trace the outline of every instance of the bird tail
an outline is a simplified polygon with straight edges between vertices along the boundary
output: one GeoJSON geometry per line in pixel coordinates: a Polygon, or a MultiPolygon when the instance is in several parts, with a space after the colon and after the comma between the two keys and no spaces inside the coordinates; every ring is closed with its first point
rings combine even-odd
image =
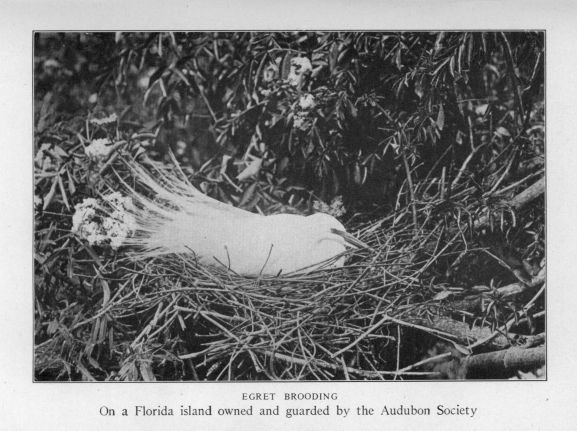
{"type": "Polygon", "coordinates": [[[228,214],[238,217],[248,217],[254,214],[216,200],[206,195],[192,185],[175,160],[176,173],[149,160],[145,163],[150,167],[145,169],[143,165],[133,159],[126,159],[125,163],[130,173],[128,181],[118,175],[127,195],[131,198],[133,204],[128,210],[136,221],[133,235],[124,243],[132,248],[131,257],[137,259],[177,253],[191,253],[195,243],[210,221],[218,217],[224,217],[228,214]],[[134,186],[128,185],[129,180],[134,186]]]}

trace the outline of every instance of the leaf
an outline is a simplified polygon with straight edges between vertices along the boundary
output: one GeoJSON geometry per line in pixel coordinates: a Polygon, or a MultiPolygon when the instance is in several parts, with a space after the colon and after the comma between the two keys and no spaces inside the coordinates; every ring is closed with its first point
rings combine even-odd
{"type": "Polygon", "coordinates": [[[238,205],[238,206],[243,207],[249,202],[251,201],[255,194],[258,183],[256,182],[255,182],[249,186],[244,192],[238,205]]]}
{"type": "Polygon", "coordinates": [[[438,116],[436,122],[437,128],[442,131],[445,123],[445,117],[443,105],[441,104],[439,108],[438,116]]]}
{"type": "Polygon", "coordinates": [[[61,175],[59,174],[57,174],[58,182],[63,202],[68,210],[70,211],[70,207],[62,179],[61,175]]]}
{"type": "Polygon", "coordinates": [[[87,381],[97,381],[94,377],[88,370],[84,365],[79,362],[76,363],[76,368],[82,375],[82,380],[87,381]]]}
{"type": "Polygon", "coordinates": [[[139,367],[140,373],[144,381],[156,381],[156,379],[149,364],[148,363],[140,362],[139,367]]]}
{"type": "Polygon", "coordinates": [[[47,209],[47,208],[51,202],[54,196],[56,191],[56,187],[58,186],[58,175],[54,175],[53,182],[51,187],[49,191],[44,197],[43,199],[44,203],[43,207],[43,211],[47,209]]]}
{"type": "Polygon", "coordinates": [[[499,136],[503,136],[510,137],[511,135],[509,131],[505,128],[501,126],[500,126],[495,130],[495,134],[499,136]]]}
{"type": "Polygon", "coordinates": [[[108,302],[109,302],[111,294],[109,286],[106,280],[105,280],[101,278],[100,280],[103,291],[103,298],[102,307],[105,307],[108,302]]]}
{"type": "Polygon", "coordinates": [[[150,89],[155,82],[160,78],[166,69],[166,65],[161,65],[151,76],[149,80],[149,81],[148,89],[150,89]]]}
{"type": "Polygon", "coordinates": [[[436,294],[432,299],[436,301],[439,301],[445,299],[449,297],[454,293],[448,290],[444,290],[436,294]]]}
{"type": "Polygon", "coordinates": [[[260,171],[262,164],[262,159],[258,158],[253,161],[237,176],[237,180],[239,181],[243,181],[252,177],[254,177],[258,175],[260,171]]]}

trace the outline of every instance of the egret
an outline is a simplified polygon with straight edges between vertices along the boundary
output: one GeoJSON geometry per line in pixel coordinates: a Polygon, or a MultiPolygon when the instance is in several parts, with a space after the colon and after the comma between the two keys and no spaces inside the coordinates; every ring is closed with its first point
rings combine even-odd
{"type": "Polygon", "coordinates": [[[135,205],[129,210],[136,221],[135,234],[128,241],[128,245],[134,246],[136,258],[153,257],[174,254],[188,254],[203,265],[224,267],[240,275],[256,277],[264,275],[273,276],[290,273],[299,273],[321,268],[335,268],[344,266],[346,246],[364,247],[364,244],[346,232],[345,227],[335,218],[328,214],[318,213],[308,216],[289,214],[263,215],[250,212],[216,200],[205,195],[186,180],[182,171],[179,176],[157,168],[154,176],[135,162],[129,162],[129,166],[138,181],[153,193],[154,198],[149,198],[125,184],[135,205]]]}

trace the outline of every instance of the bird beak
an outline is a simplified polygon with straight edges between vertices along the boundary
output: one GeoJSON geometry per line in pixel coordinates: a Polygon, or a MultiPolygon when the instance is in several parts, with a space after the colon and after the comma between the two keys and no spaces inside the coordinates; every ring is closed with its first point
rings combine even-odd
{"type": "Polygon", "coordinates": [[[367,249],[372,250],[372,248],[365,243],[348,233],[347,232],[332,228],[331,232],[340,236],[346,241],[346,243],[360,249],[367,249]]]}

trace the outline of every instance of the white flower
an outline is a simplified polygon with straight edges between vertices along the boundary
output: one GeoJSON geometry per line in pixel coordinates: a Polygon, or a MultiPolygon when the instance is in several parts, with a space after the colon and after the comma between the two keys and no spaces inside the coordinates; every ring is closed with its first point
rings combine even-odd
{"type": "Polygon", "coordinates": [[[113,146],[110,140],[106,138],[100,139],[94,139],[89,145],[85,147],[85,153],[89,158],[97,160],[101,160],[105,158],[109,155],[113,148],[113,146]]]}
{"type": "Polygon", "coordinates": [[[71,231],[77,233],[81,231],[84,224],[91,221],[96,215],[96,209],[99,208],[98,202],[92,198],[87,198],[81,203],[75,205],[75,212],[72,218],[73,225],[71,231]]]}
{"type": "Polygon", "coordinates": [[[91,245],[110,245],[114,250],[122,245],[128,236],[136,230],[136,221],[134,217],[127,209],[132,208],[132,201],[127,197],[122,196],[119,192],[115,192],[103,197],[103,202],[98,202],[96,199],[88,198],[81,203],[75,206],[75,212],[72,219],[73,223],[71,231],[77,234],[91,245]],[[106,206],[113,208],[112,211],[107,211],[106,206]]]}
{"type": "Polygon", "coordinates": [[[308,110],[312,109],[316,106],[316,102],[314,97],[312,94],[308,93],[301,96],[298,103],[299,103],[300,108],[304,110],[308,110]]]}
{"type": "Polygon", "coordinates": [[[302,84],[305,75],[309,74],[312,70],[312,65],[309,59],[305,57],[296,57],[290,60],[290,70],[288,75],[287,80],[291,86],[298,87],[302,84]]]}
{"type": "Polygon", "coordinates": [[[301,73],[307,73],[312,71],[312,65],[309,59],[305,57],[296,57],[292,59],[291,60],[291,67],[295,67],[299,68],[301,73]]]}
{"type": "Polygon", "coordinates": [[[303,130],[306,130],[306,118],[299,116],[295,116],[294,120],[293,121],[293,127],[296,128],[303,130]]]}
{"type": "Polygon", "coordinates": [[[90,123],[97,125],[103,125],[112,123],[117,122],[118,118],[115,112],[109,116],[101,119],[94,118],[90,120],[90,123]]]}
{"type": "Polygon", "coordinates": [[[330,205],[328,205],[321,201],[316,201],[313,203],[313,207],[316,211],[326,213],[336,218],[342,217],[346,212],[346,210],[343,204],[342,196],[336,196],[332,201],[330,205]]]}
{"type": "Polygon", "coordinates": [[[298,112],[294,114],[293,123],[293,128],[296,128],[305,131],[309,130],[312,124],[312,123],[309,117],[306,112],[298,112]]]}
{"type": "Polygon", "coordinates": [[[278,72],[278,68],[274,65],[270,64],[264,69],[263,74],[263,81],[266,83],[273,81],[277,76],[278,72]]]}
{"type": "Polygon", "coordinates": [[[106,240],[114,250],[121,246],[129,235],[133,232],[135,225],[135,221],[133,216],[126,212],[115,211],[110,217],[106,217],[102,222],[102,231],[106,240]]]}

